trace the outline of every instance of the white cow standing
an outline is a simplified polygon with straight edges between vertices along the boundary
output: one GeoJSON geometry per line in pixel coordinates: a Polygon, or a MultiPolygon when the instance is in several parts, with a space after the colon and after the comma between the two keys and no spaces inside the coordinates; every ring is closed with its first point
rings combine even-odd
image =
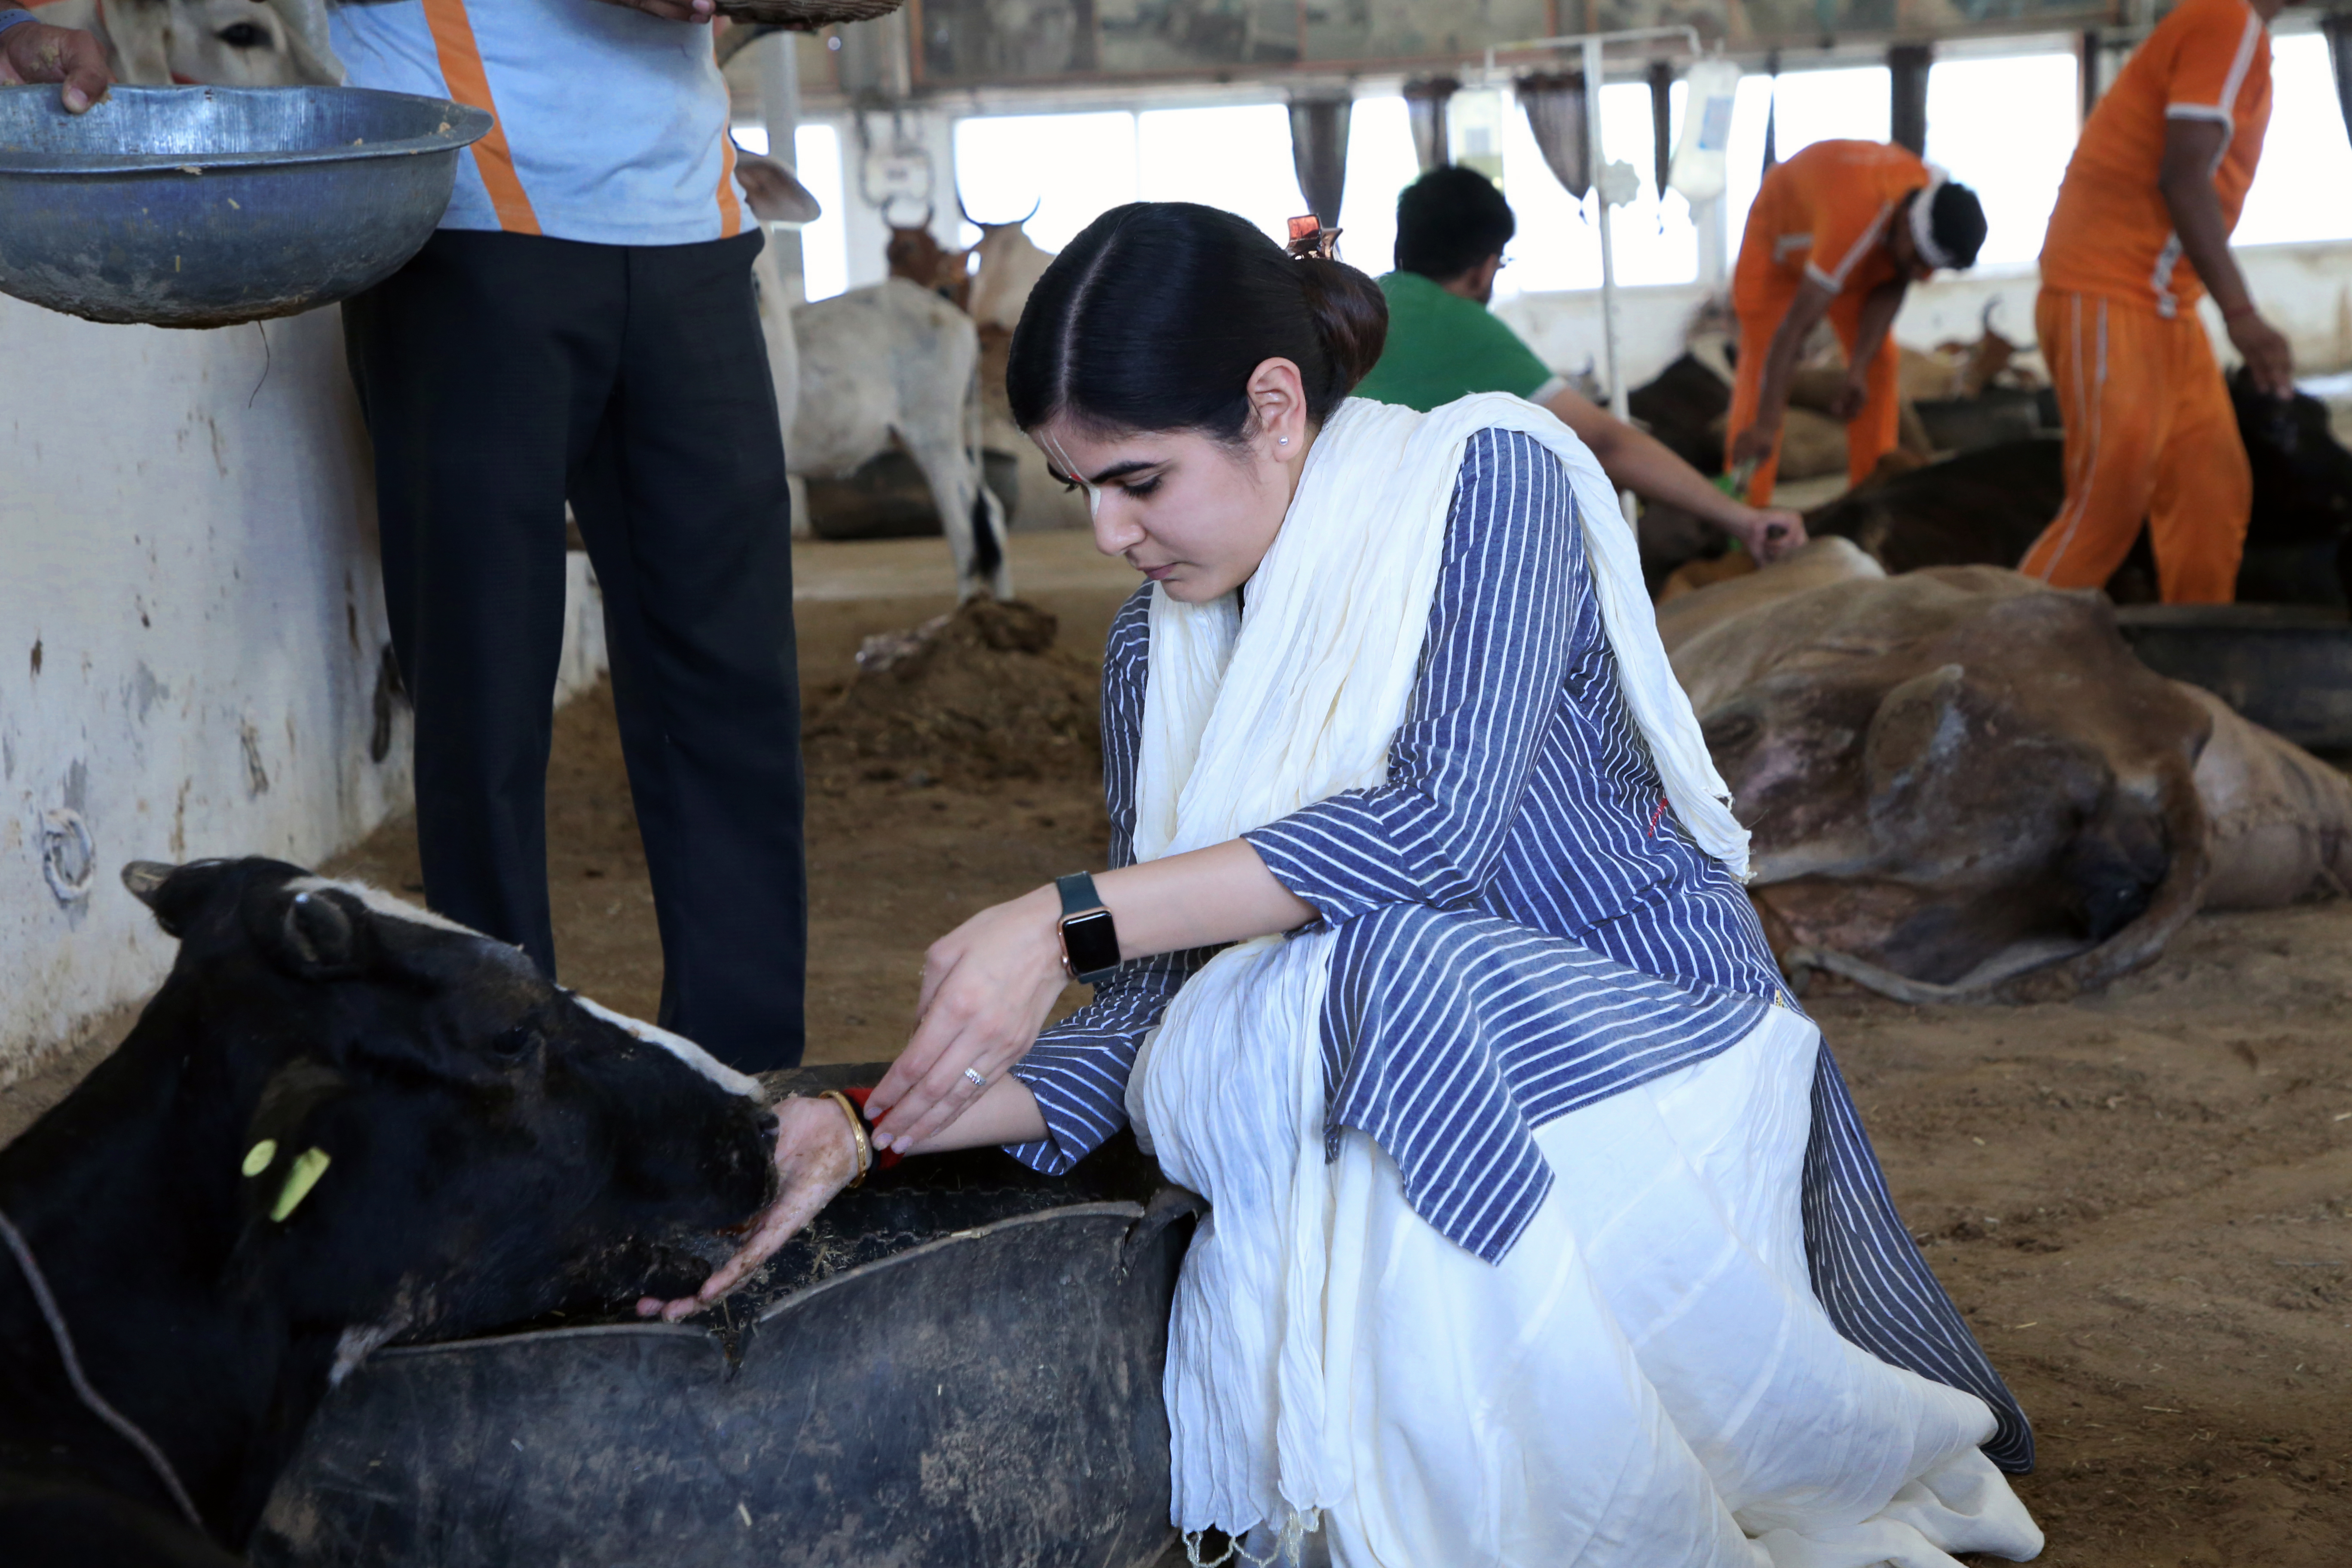
{"type": "MultiPolygon", "coordinates": [[[[924,476],[953,555],[961,599],[1012,596],[1003,506],[982,481],[977,382],[979,339],[971,319],[929,289],[898,278],[790,310],[772,251],[764,247],[754,265],[762,328],[776,388],[789,468],[802,477],[844,479],[894,445],[905,450],[924,476]]],[[[811,221],[819,205],[785,167],[772,159],[744,157],[737,164],[754,211],[763,221],[811,221]]]]}
{"type": "Polygon", "coordinates": [[[43,23],[90,32],[106,49],[109,70],[116,80],[131,85],[195,84],[246,87],[338,85],[345,73],[329,47],[322,0],[55,0],[38,12],[43,23]]]}

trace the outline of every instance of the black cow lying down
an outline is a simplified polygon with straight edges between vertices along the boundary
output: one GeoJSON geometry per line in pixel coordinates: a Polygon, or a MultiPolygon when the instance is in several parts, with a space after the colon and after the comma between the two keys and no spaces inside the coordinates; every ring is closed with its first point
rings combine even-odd
{"type": "MultiPolygon", "coordinates": [[[[2003,443],[1872,482],[1807,513],[1809,535],[1848,537],[1893,574],[1935,566],[1984,564],[2014,567],[2064,503],[2063,443],[2053,437],[2003,443]]],[[[2252,478],[2252,504],[2235,595],[2242,602],[2343,605],[2352,601],[2352,454],[2333,437],[2325,404],[2305,393],[2283,401],[2257,392],[2241,375],[2231,379],[2231,395],[2252,478]]],[[[2154,563],[2145,532],[2106,587],[2119,604],[2155,597],[2154,563]]]]}
{"type": "Polygon", "coordinates": [[[8,1246],[0,1245],[0,1559],[12,1568],[215,1568],[237,1562],[276,1479],[329,1386],[386,1342],[460,1337],[559,1311],[609,1310],[618,1302],[688,1290],[729,1248],[718,1237],[767,1201],[773,1124],[755,1085],[681,1040],[620,1019],[551,984],[515,951],[362,887],[326,882],[284,863],[248,859],[127,868],[124,880],[182,944],[173,973],[119,1050],[0,1155],[0,1207],[29,1247],[92,1399],[77,1392],[51,1318],[8,1246]]]}

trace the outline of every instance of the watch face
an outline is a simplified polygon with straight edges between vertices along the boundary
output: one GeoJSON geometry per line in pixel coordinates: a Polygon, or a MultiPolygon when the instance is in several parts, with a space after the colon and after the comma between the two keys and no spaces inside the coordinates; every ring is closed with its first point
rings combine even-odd
{"type": "Polygon", "coordinates": [[[1069,918],[1061,923],[1064,950],[1072,971],[1080,977],[1117,967],[1120,961],[1113,918],[1108,910],[1097,910],[1069,918]]]}

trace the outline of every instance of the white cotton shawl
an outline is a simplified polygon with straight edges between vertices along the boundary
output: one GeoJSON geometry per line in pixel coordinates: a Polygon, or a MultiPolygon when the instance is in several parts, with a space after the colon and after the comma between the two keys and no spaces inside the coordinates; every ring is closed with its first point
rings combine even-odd
{"type": "Polygon", "coordinates": [[[1748,835],[1731,815],[1728,795],[1664,652],[1639,567],[1638,548],[1610,482],[1584,444],[1549,412],[1507,394],[1479,394],[1423,413],[1355,398],[1343,403],[1318,435],[1281,531],[1245,590],[1247,616],[1232,595],[1203,605],[1183,605],[1157,589],[1150,603],[1148,684],[1136,796],[1135,856],[1139,861],[1223,842],[1332,795],[1385,782],[1389,747],[1412,691],[1444,549],[1448,512],[1468,439],[1483,428],[1523,431],[1559,456],[1568,471],[1583,529],[1586,556],[1628,710],[1648,746],[1675,814],[1702,848],[1746,879],[1748,835]]]}
{"type": "MultiPolygon", "coordinates": [[[[1508,395],[1478,395],[1426,414],[1359,400],[1342,404],[1318,436],[1281,531],[1246,588],[1246,616],[1233,596],[1193,606],[1154,594],[1133,842],[1139,861],[1220,843],[1339,792],[1384,783],[1390,745],[1412,692],[1443,557],[1451,501],[1468,438],[1486,427],[1526,431],[1559,457],[1571,479],[1592,578],[1627,707],[1649,746],[1674,811],[1702,847],[1744,877],[1748,845],[1659,641],[1630,531],[1609,482],[1583,444],[1551,414],[1508,395]]],[[[1349,1279],[1346,1248],[1335,1257],[1323,1142],[1319,1014],[1330,968],[1329,931],[1260,939],[1224,950],[1186,983],[1142,1047],[1128,1087],[1129,1120],[1171,1179],[1208,1196],[1213,1211],[1188,1254],[1172,1315],[1165,1390],[1173,1442],[1173,1515],[1181,1529],[1307,1529],[1355,1483],[1328,1378],[1350,1363],[1342,1331],[1324,1323],[1327,1286],[1349,1279]]]]}

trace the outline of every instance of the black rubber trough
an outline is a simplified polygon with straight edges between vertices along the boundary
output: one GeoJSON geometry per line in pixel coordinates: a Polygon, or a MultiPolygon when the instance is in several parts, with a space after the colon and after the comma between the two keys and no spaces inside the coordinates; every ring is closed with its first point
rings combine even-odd
{"type": "Polygon", "coordinates": [[[2118,626],[2140,659],[2160,674],[2210,690],[2245,717],[2310,750],[2328,753],[2352,752],[2352,624],[2342,611],[2293,605],[2134,605],[2117,610],[2118,626]]]}
{"type": "MultiPolygon", "coordinates": [[[[751,1568],[866,1564],[907,1568],[1148,1567],[1171,1545],[1168,1437],[1161,1388],[1169,1305],[1200,1200],[1171,1185],[1125,1133],[1063,1179],[1037,1177],[992,1150],[911,1161],[839,1197],[717,1324],[601,1323],[381,1352],[328,1399],[275,1495],[250,1558],[261,1568],[751,1568]]],[[[879,1079],[879,1066],[806,1069],[789,1076],[788,1093],[879,1079]]]]}

